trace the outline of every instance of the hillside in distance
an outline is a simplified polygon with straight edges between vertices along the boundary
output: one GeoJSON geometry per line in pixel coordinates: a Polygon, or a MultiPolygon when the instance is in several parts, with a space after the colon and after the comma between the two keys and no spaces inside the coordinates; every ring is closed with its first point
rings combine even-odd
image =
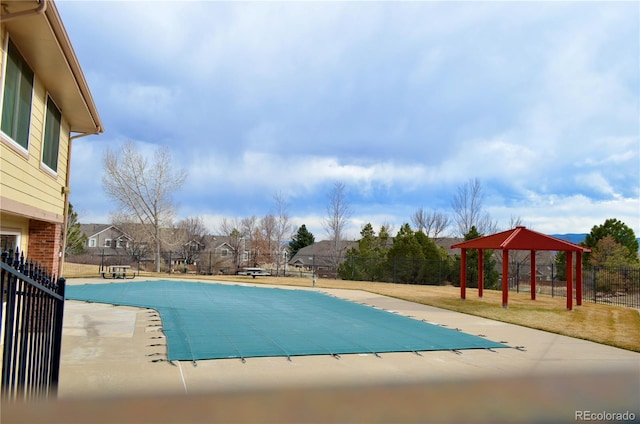
{"type": "Polygon", "coordinates": [[[572,243],[578,244],[584,241],[586,237],[587,233],[569,233],[565,234],[551,234],[551,236],[562,240],[568,241],[572,243]]]}
{"type": "MultiPolygon", "coordinates": [[[[571,242],[572,243],[579,244],[585,240],[587,233],[568,233],[566,234],[553,234],[550,236],[560,239],[571,242]]],[[[637,239],[640,246],[640,238],[637,238],[637,239]]]]}

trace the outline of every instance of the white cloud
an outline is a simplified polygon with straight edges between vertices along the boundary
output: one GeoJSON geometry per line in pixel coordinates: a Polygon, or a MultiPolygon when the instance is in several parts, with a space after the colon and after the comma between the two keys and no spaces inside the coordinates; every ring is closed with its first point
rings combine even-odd
{"type": "Polygon", "coordinates": [[[418,206],[446,205],[453,189],[471,178],[479,178],[491,194],[491,206],[500,222],[519,214],[539,230],[590,227],[613,215],[637,220],[639,192],[639,75],[637,6],[631,3],[411,2],[238,2],[62,2],[60,9],[99,108],[107,133],[79,147],[73,158],[73,187],[88,215],[105,209],[98,172],[103,148],[133,138],[147,151],[157,144],[167,144],[190,175],[179,199],[186,212],[211,217],[257,211],[268,212],[271,194],[281,190],[292,200],[292,214],[317,225],[322,214],[325,188],[336,180],[345,181],[358,201],[354,225],[356,235],[361,223],[383,219],[401,225],[418,206]]]}
{"type": "Polygon", "coordinates": [[[524,225],[534,230],[549,234],[574,233],[588,233],[594,225],[600,225],[610,218],[617,218],[633,229],[636,234],[640,234],[640,200],[636,198],[619,198],[603,201],[597,201],[582,195],[559,196],[554,194],[550,195],[540,195],[531,192],[528,201],[508,207],[492,207],[488,208],[493,217],[504,226],[509,222],[509,216],[522,217],[524,225]]]}
{"type": "Polygon", "coordinates": [[[613,187],[609,183],[605,177],[599,172],[592,172],[585,174],[576,174],[575,179],[577,184],[589,188],[593,189],[600,193],[616,198],[620,197],[620,195],[614,191],[613,187]]]}

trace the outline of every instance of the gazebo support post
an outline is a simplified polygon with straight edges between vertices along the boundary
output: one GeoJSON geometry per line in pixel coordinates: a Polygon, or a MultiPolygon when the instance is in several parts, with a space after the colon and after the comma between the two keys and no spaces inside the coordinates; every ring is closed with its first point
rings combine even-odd
{"type": "Polygon", "coordinates": [[[461,252],[461,259],[460,280],[461,300],[465,300],[466,298],[466,249],[462,247],[461,252]]]}
{"type": "Polygon", "coordinates": [[[576,305],[581,307],[582,303],[582,286],[583,282],[582,277],[582,252],[577,250],[576,255],[576,305]]]}
{"type": "Polygon", "coordinates": [[[478,249],[478,295],[481,299],[483,297],[484,277],[484,260],[483,249],[478,249]]]}
{"type": "Polygon", "coordinates": [[[508,268],[509,270],[508,264],[509,258],[508,249],[503,249],[502,268],[502,307],[507,309],[508,305],[508,292],[509,288],[508,283],[508,268]]]}
{"type": "Polygon", "coordinates": [[[531,267],[530,274],[531,272],[530,278],[530,282],[531,300],[535,300],[536,298],[536,251],[531,249],[530,254],[530,261],[531,267]]]}
{"type": "Polygon", "coordinates": [[[573,304],[573,270],[572,257],[573,259],[572,251],[565,251],[566,257],[566,273],[567,283],[566,292],[567,290],[566,297],[566,307],[568,311],[572,310],[573,304]]]}

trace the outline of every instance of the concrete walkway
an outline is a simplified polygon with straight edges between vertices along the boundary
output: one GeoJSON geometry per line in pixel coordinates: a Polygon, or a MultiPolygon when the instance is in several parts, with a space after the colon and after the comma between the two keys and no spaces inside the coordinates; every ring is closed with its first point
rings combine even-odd
{"type": "MultiPolygon", "coordinates": [[[[345,422],[362,421],[474,421],[481,422],[553,420],[574,422],[579,411],[631,412],[640,420],[640,354],[595,343],[431,307],[361,291],[283,287],[291,289],[317,290],[335,296],[441,325],[508,344],[511,349],[399,353],[342,355],[339,359],[329,356],[282,357],[215,360],[170,363],[166,361],[166,346],[158,314],[151,310],[67,301],[65,312],[59,402],[42,409],[52,416],[65,404],[82,404],[104,409],[107,419],[114,413],[113,402],[119,403],[122,414],[113,416],[114,420],[127,421],[126,403],[163,399],[162,404],[201,412],[191,420],[182,416],[183,421],[210,421],[212,399],[226,399],[217,403],[216,418],[237,421],[345,422]],[[243,395],[252,406],[249,410],[237,409],[243,395]],[[277,395],[282,409],[275,408],[273,397],[277,395]],[[464,416],[463,404],[475,409],[464,416]],[[281,401],[291,395],[296,403],[281,401]],[[308,413],[295,409],[304,404],[308,413]],[[317,402],[326,402],[325,408],[318,406],[317,402]]],[[[169,413],[159,416],[136,417],[136,422],[173,421],[169,413]]],[[[70,284],[105,283],[103,279],[73,279],[70,284]]]]}

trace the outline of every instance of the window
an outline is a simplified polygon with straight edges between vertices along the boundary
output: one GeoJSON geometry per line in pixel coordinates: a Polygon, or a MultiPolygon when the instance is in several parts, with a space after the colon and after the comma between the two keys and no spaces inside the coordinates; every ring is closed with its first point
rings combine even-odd
{"type": "Polygon", "coordinates": [[[50,96],[47,100],[46,110],[45,127],[43,145],[43,153],[42,162],[53,171],[57,172],[60,137],[61,113],[54,103],[50,96]]]}
{"type": "Polygon", "coordinates": [[[20,238],[20,233],[12,231],[2,231],[0,234],[0,250],[6,250],[14,252],[16,248],[19,248],[20,238]]]}
{"type": "Polygon", "coordinates": [[[4,88],[4,93],[2,101],[2,116],[0,126],[1,131],[22,147],[28,150],[29,140],[29,131],[31,115],[31,106],[34,74],[18,51],[10,39],[8,44],[4,88]]]}
{"type": "Polygon", "coordinates": [[[221,250],[221,256],[227,256],[228,254],[228,249],[224,248],[222,249],[221,250]]]}
{"type": "Polygon", "coordinates": [[[122,239],[118,239],[117,242],[117,248],[126,248],[127,246],[127,241],[122,239]]]}
{"type": "Polygon", "coordinates": [[[104,247],[111,247],[111,239],[105,239],[104,243],[104,247]]]}
{"type": "Polygon", "coordinates": [[[96,246],[96,242],[95,238],[91,238],[90,240],[89,238],[89,247],[94,247],[96,246]]]}

